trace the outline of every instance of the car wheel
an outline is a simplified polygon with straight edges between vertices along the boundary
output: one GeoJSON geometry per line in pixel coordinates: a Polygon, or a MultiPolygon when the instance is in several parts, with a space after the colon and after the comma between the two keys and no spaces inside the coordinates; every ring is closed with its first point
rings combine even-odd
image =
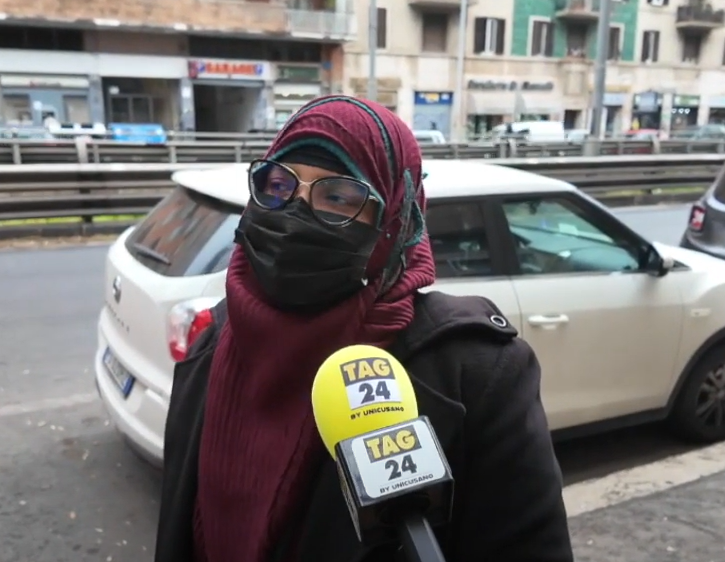
{"type": "Polygon", "coordinates": [[[721,345],[713,349],[702,357],[691,371],[680,391],[668,421],[673,431],[681,437],[689,441],[700,443],[712,443],[725,440],[725,346],[721,345]]]}

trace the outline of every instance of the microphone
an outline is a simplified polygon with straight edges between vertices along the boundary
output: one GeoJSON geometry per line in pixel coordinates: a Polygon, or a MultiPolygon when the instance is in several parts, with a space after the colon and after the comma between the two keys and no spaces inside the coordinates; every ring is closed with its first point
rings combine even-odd
{"type": "Polygon", "coordinates": [[[450,468],[430,422],[426,416],[419,416],[415,394],[410,378],[401,363],[386,351],[370,345],[352,345],[339,350],[328,357],[318,370],[312,386],[312,403],[315,422],[324,444],[336,463],[343,493],[359,540],[367,547],[399,541],[410,562],[445,562],[432,528],[450,521],[453,495],[453,479],[450,468]]]}

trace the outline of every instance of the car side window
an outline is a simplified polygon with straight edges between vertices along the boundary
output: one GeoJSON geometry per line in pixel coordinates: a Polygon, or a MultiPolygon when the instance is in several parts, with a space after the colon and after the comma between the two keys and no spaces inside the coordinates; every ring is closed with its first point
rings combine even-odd
{"type": "Polygon", "coordinates": [[[473,276],[492,276],[493,271],[482,211],[476,203],[446,203],[430,204],[426,214],[427,229],[435,261],[437,278],[451,278],[473,276]]]}
{"type": "Polygon", "coordinates": [[[617,239],[617,235],[607,232],[607,228],[599,226],[597,218],[583,206],[579,206],[568,198],[552,196],[541,196],[502,203],[510,232],[514,239],[518,261],[523,275],[599,272],[639,271],[639,251],[627,241],[617,239]]]}

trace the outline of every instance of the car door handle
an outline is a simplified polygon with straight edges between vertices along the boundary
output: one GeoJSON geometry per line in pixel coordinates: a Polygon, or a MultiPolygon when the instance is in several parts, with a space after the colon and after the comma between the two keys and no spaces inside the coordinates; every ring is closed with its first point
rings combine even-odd
{"type": "Polygon", "coordinates": [[[568,323],[570,318],[564,314],[560,314],[558,315],[535,315],[528,317],[528,321],[530,325],[535,326],[550,326],[568,323]]]}

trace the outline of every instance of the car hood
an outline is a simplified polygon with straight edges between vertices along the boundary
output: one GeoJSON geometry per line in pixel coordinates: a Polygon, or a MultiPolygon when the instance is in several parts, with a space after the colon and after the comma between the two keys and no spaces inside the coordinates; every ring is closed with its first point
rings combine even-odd
{"type": "Polygon", "coordinates": [[[700,271],[711,271],[720,275],[725,279],[725,260],[724,260],[696,251],[655,242],[653,244],[662,257],[669,257],[687,266],[693,270],[700,271]]]}

